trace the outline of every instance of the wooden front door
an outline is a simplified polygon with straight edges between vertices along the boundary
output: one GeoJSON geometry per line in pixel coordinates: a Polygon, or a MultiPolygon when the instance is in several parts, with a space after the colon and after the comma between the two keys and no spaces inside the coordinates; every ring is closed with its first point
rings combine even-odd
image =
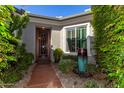
{"type": "Polygon", "coordinates": [[[37,47],[37,54],[36,52],[37,56],[36,57],[38,62],[44,63],[45,62],[49,62],[50,60],[50,29],[47,29],[37,28],[36,37],[37,45],[36,43],[37,47]]]}

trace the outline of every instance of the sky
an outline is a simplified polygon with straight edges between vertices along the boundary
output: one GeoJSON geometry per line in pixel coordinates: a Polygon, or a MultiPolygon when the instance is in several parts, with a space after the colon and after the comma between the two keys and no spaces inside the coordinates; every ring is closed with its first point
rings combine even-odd
{"type": "Polygon", "coordinates": [[[48,16],[54,17],[59,16],[69,16],[75,14],[81,13],[88,9],[92,8],[91,7],[90,5],[15,5],[16,8],[17,6],[17,8],[26,10],[31,13],[36,14],[48,16]]]}

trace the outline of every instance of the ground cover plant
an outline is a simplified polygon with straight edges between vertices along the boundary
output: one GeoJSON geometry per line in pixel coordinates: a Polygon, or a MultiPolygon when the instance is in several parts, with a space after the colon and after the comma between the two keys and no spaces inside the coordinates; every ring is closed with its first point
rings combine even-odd
{"type": "Polygon", "coordinates": [[[69,59],[62,59],[59,64],[59,66],[58,64],[59,68],[62,72],[67,74],[68,73],[72,72],[74,69],[75,64],[73,60],[69,59]]]}

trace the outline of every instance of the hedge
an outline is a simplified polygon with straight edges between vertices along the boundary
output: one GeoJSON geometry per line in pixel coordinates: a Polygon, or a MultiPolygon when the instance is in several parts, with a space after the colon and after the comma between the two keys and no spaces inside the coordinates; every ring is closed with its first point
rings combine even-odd
{"type": "Polygon", "coordinates": [[[108,79],[113,82],[112,83],[113,87],[124,87],[124,52],[124,6],[120,6],[108,5],[104,5],[100,6],[92,6],[93,20],[92,24],[93,24],[94,31],[95,37],[95,48],[97,52],[97,61],[99,65],[100,70],[108,75],[108,79]]]}
{"type": "Polygon", "coordinates": [[[29,21],[29,17],[27,13],[26,12],[21,15],[17,15],[16,10],[13,6],[9,5],[0,5],[0,87],[2,86],[3,88],[5,82],[5,84],[12,83],[14,83],[20,80],[21,79],[28,68],[32,63],[33,58],[33,54],[32,53],[28,53],[25,48],[25,44],[21,43],[21,39],[23,30],[26,26],[29,21]],[[14,34],[15,30],[16,32],[16,37],[14,34]],[[2,81],[2,85],[1,83],[2,81]]]}

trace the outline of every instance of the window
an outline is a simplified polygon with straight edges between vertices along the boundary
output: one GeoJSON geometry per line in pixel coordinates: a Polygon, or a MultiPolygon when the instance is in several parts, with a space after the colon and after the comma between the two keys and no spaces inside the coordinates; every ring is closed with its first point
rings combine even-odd
{"type": "Polygon", "coordinates": [[[76,44],[75,40],[76,42],[75,33],[75,28],[69,28],[67,29],[66,38],[66,51],[68,52],[72,51],[70,52],[75,52],[76,51],[75,48],[76,44]]]}
{"type": "Polygon", "coordinates": [[[86,48],[86,26],[79,26],[81,27],[76,27],[66,28],[66,52],[76,52],[77,50],[77,48],[86,48]]]}
{"type": "Polygon", "coordinates": [[[76,31],[77,33],[77,48],[86,48],[86,27],[78,27],[76,31]]]}

